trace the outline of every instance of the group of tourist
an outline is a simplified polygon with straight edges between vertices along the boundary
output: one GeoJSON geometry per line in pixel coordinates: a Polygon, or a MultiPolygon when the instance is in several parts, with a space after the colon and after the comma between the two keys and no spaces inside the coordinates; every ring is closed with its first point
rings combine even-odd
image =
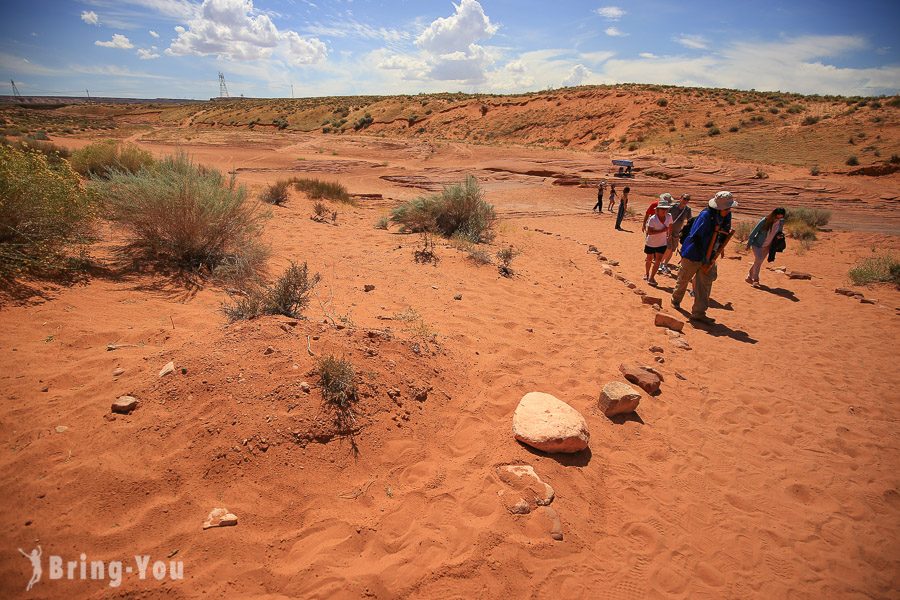
{"type": "MultiPolygon", "coordinates": [[[[657,286],[656,274],[674,275],[673,270],[678,272],[671,300],[672,305],[679,308],[688,286],[692,283],[694,300],[690,315],[692,321],[709,324],[715,320],[707,316],[712,285],[717,277],[716,259],[724,254],[725,248],[733,233],[731,212],[738,204],[729,191],[719,191],[695,218],[692,214],[689,194],[682,194],[677,203],[670,193],[664,193],[647,208],[642,221],[642,230],[645,234],[645,270],[644,279],[651,286],[657,286]],[[669,262],[680,246],[680,265],[676,266],[669,262]]],[[[758,288],[761,265],[767,259],[773,262],[775,253],[785,250],[783,226],[787,211],[783,208],[776,208],[756,224],[749,237],[746,246],[755,257],[745,281],[758,288]]],[[[619,231],[627,206],[629,188],[625,186],[619,205],[616,227],[619,231]]],[[[598,199],[594,209],[603,212],[603,196],[606,185],[605,179],[598,187],[598,199]]],[[[615,184],[610,189],[609,212],[612,212],[616,197],[615,184]]]]}

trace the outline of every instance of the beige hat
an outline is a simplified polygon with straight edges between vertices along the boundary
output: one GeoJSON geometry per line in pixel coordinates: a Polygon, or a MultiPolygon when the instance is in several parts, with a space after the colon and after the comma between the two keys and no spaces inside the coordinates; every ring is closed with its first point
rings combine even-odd
{"type": "Polygon", "coordinates": [[[734,199],[730,191],[720,191],[708,202],[709,207],[718,210],[725,210],[734,208],[738,206],[738,204],[734,199]]]}

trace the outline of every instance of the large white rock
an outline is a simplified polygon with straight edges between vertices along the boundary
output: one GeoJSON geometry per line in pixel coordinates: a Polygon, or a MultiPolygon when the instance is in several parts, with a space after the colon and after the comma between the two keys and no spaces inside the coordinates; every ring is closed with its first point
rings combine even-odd
{"type": "Polygon", "coordinates": [[[583,450],[588,447],[590,436],[585,419],[578,411],[550,394],[534,392],[525,395],[520,401],[513,415],[513,431],[515,439],[544,452],[558,452],[573,453],[583,450]]]}

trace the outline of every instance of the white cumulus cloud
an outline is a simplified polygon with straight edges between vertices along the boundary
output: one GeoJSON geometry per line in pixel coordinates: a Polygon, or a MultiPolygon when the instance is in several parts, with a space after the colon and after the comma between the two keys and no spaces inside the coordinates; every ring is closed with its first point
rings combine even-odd
{"type": "Polygon", "coordinates": [[[597,14],[608,20],[618,20],[622,18],[627,12],[621,8],[617,6],[605,6],[599,8],[595,10],[596,14],[597,14]]]}
{"type": "Polygon", "coordinates": [[[95,45],[109,48],[126,49],[130,49],[134,47],[129,38],[121,34],[113,34],[111,41],[95,41],[95,45]]]}
{"type": "Polygon", "coordinates": [[[279,32],[269,15],[256,10],[252,0],[204,0],[194,16],[187,21],[187,27],[179,25],[175,29],[177,36],[166,50],[166,54],[179,56],[194,55],[206,56],[211,55],[234,60],[254,60],[271,58],[276,52],[288,62],[295,65],[306,65],[323,61],[327,55],[326,45],[316,38],[304,38],[294,31],[279,32]]]}
{"type": "Polygon", "coordinates": [[[149,49],[138,49],[137,54],[140,60],[149,60],[159,58],[160,54],[155,50],[157,50],[155,46],[153,46],[149,49]]]}
{"type": "Polygon", "coordinates": [[[563,80],[561,85],[564,87],[578,86],[580,85],[591,76],[591,71],[581,64],[577,64],[570,70],[566,78],[563,80]]]}
{"type": "Polygon", "coordinates": [[[455,14],[449,17],[436,19],[422,32],[415,42],[417,46],[427,51],[437,54],[442,54],[465,50],[474,42],[492,37],[497,31],[497,26],[492,23],[477,0],[461,0],[460,4],[455,6],[456,10],[455,14]]]}
{"type": "Polygon", "coordinates": [[[155,38],[159,38],[159,34],[155,31],[153,30],[149,30],[149,33],[151,37],[155,38]]]}
{"type": "Polygon", "coordinates": [[[655,54],[648,52],[641,52],[640,54],[639,52],[639,57],[646,59],[652,59],[659,58],[655,54]]]}
{"type": "Polygon", "coordinates": [[[627,35],[616,27],[612,26],[605,29],[606,35],[613,37],[623,37],[627,35]]]}
{"type": "Polygon", "coordinates": [[[98,14],[93,11],[83,11],[80,16],[81,20],[86,23],[90,25],[99,25],[99,19],[98,14]]]}

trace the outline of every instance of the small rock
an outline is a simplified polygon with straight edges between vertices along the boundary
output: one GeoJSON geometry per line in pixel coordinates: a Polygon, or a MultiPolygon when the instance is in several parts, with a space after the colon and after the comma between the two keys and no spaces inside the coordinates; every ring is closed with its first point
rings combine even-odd
{"type": "Polygon", "coordinates": [[[858,293],[857,292],[853,290],[845,288],[836,288],[835,291],[836,294],[843,295],[850,297],[854,296],[858,293]]]}
{"type": "Polygon", "coordinates": [[[138,400],[131,396],[120,396],[117,400],[113,402],[111,408],[112,412],[122,414],[128,414],[134,410],[137,406],[138,400]]]}
{"type": "Polygon", "coordinates": [[[69,427],[60,425],[55,427],[55,431],[60,434],[63,433],[69,429],[67,428],[69,427]]]}
{"type": "Polygon", "coordinates": [[[159,373],[159,377],[163,377],[170,374],[175,371],[174,361],[171,361],[163,367],[159,373]]]}
{"type": "Polygon", "coordinates": [[[676,338],[672,337],[674,338],[670,338],[670,342],[674,347],[679,348],[685,350],[690,350],[692,349],[688,342],[680,337],[676,338]]]}
{"type": "Polygon", "coordinates": [[[114,377],[117,377],[123,374],[126,371],[122,368],[116,368],[112,373],[114,377]]]}
{"type": "Polygon", "coordinates": [[[439,289],[437,285],[432,285],[431,288],[435,290],[439,289]]]}
{"type": "Polygon", "coordinates": [[[375,289],[375,285],[367,284],[365,285],[364,286],[364,292],[368,292],[367,293],[372,291],[375,289]]]}
{"type": "Polygon", "coordinates": [[[633,412],[637,407],[640,401],[641,397],[640,393],[630,386],[620,382],[610,382],[604,386],[601,392],[598,403],[606,416],[611,417],[618,414],[633,412]]]}
{"type": "Polygon", "coordinates": [[[686,380],[686,377],[679,372],[676,371],[675,374],[676,378],[677,378],[680,380],[686,380]]]}
{"type": "Polygon", "coordinates": [[[619,266],[619,261],[615,260],[611,260],[607,262],[609,263],[608,264],[612,266],[619,266]]]}
{"type": "Polygon", "coordinates": [[[555,494],[551,486],[542,481],[530,465],[498,465],[495,470],[500,479],[524,499],[528,505],[543,506],[548,505],[553,501],[555,494]]]}
{"type": "Polygon", "coordinates": [[[41,392],[45,392],[43,393],[49,392],[49,385],[46,385],[41,388],[41,392]]]}
{"type": "Polygon", "coordinates": [[[597,253],[599,252],[598,248],[594,245],[589,245],[588,250],[589,253],[597,253]]]}
{"type": "Polygon", "coordinates": [[[458,300],[456,301],[462,300],[463,297],[462,294],[457,294],[454,296],[454,300],[458,300]]]}
{"type": "Polygon", "coordinates": [[[811,280],[812,277],[810,273],[793,271],[788,274],[789,279],[804,280],[811,280]]]}
{"type": "Polygon", "coordinates": [[[649,351],[652,353],[663,353],[664,349],[660,346],[655,346],[657,345],[649,347],[649,351]]]}
{"type": "Polygon", "coordinates": [[[275,352],[274,348],[271,346],[269,346],[265,349],[264,354],[265,355],[269,355],[275,352]]]}
{"type": "Polygon", "coordinates": [[[603,270],[604,275],[613,276],[614,273],[612,269],[607,267],[604,267],[603,270]]]}
{"type": "Polygon", "coordinates": [[[544,506],[539,508],[544,517],[548,519],[550,523],[550,534],[551,538],[557,541],[563,541],[563,534],[561,521],[555,509],[549,506],[544,506]]]}
{"type": "Polygon", "coordinates": [[[309,394],[311,389],[309,384],[305,381],[302,381],[299,386],[301,390],[305,393],[309,394]]]}
{"type": "Polygon", "coordinates": [[[661,306],[662,302],[662,298],[646,295],[642,297],[642,304],[648,305],[655,304],[661,306]]]}
{"type": "Polygon", "coordinates": [[[237,516],[229,512],[224,508],[214,508],[209,514],[203,525],[204,530],[211,528],[218,527],[234,526],[237,525],[238,520],[237,516]]]}
{"type": "Polygon", "coordinates": [[[659,391],[660,384],[662,380],[658,373],[649,368],[631,363],[620,364],[619,369],[628,381],[640,387],[649,394],[653,394],[659,391]]]}
{"type": "Polygon", "coordinates": [[[658,327],[664,327],[679,332],[683,330],[685,323],[673,316],[660,312],[655,315],[655,325],[658,327]]]}
{"type": "Polygon", "coordinates": [[[860,302],[864,304],[873,304],[871,305],[877,304],[878,301],[875,299],[868,298],[862,297],[864,298],[860,298],[860,302]]]}
{"type": "Polygon", "coordinates": [[[531,392],[522,397],[513,415],[513,432],[516,440],[543,451],[572,453],[581,451],[588,447],[590,436],[585,419],[576,409],[549,394],[537,392],[531,392]]]}
{"type": "Polygon", "coordinates": [[[656,356],[655,359],[656,362],[660,364],[663,364],[665,361],[664,357],[660,356],[656,356]]]}

